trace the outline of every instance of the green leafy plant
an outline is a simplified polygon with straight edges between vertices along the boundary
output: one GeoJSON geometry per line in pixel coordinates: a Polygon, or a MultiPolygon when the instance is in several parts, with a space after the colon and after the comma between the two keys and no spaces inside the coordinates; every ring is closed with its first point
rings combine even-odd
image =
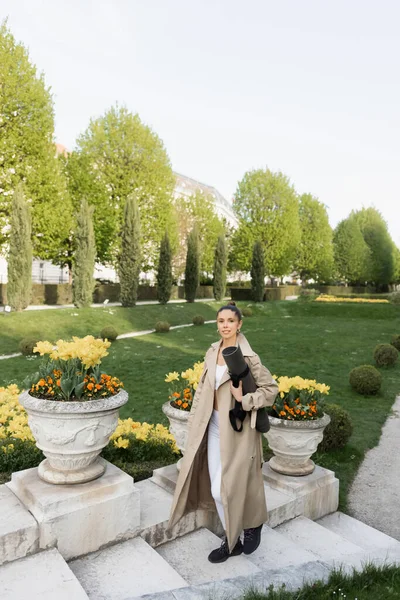
{"type": "Polygon", "coordinates": [[[335,449],[343,448],[348,442],[352,434],[353,428],[351,418],[349,413],[339,405],[326,403],[324,406],[324,412],[330,416],[331,420],[324,430],[324,436],[322,441],[319,445],[319,451],[325,452],[335,449]]]}
{"type": "Polygon", "coordinates": [[[193,318],[193,324],[197,326],[204,325],[205,320],[203,316],[201,315],[195,315],[193,318]]]}
{"type": "Polygon", "coordinates": [[[118,338],[118,333],[116,329],[112,326],[106,326],[101,330],[100,337],[104,340],[106,339],[110,341],[114,341],[118,338]]]}
{"type": "Polygon", "coordinates": [[[352,369],[349,375],[349,381],[352,388],[358,393],[362,395],[376,395],[380,389],[382,382],[382,377],[379,371],[371,365],[362,365],[352,369]]]}
{"type": "Polygon", "coordinates": [[[374,353],[374,359],[377,365],[381,367],[393,366],[396,362],[398,358],[398,350],[391,344],[380,344],[375,347],[374,353]]]}
{"type": "Polygon", "coordinates": [[[96,339],[92,336],[81,338],[74,337],[72,342],[67,342],[63,340],[58,340],[55,347],[49,341],[41,341],[36,344],[34,351],[45,357],[39,366],[38,371],[25,379],[23,386],[29,389],[29,393],[33,396],[44,399],[65,401],[74,400],[93,400],[117,394],[124,385],[115,377],[108,375],[100,370],[101,360],[108,354],[107,350],[112,343],[106,340],[96,339]]]}
{"type": "Polygon", "coordinates": [[[170,299],[173,280],[172,273],[172,251],[169,239],[168,232],[166,231],[162,240],[161,239],[160,252],[157,273],[157,296],[160,304],[167,304],[170,299]]]}
{"type": "Polygon", "coordinates": [[[397,334],[392,337],[391,345],[395,347],[399,352],[400,350],[400,335],[397,334]]]}
{"type": "Polygon", "coordinates": [[[20,341],[19,345],[19,349],[21,353],[25,356],[29,356],[34,354],[34,349],[38,341],[37,339],[29,338],[25,338],[20,341]]]}
{"type": "Polygon", "coordinates": [[[170,328],[171,327],[169,323],[165,321],[157,321],[155,325],[155,331],[158,333],[165,333],[169,332],[170,328]]]}
{"type": "Polygon", "coordinates": [[[253,248],[252,260],[251,273],[251,281],[252,297],[255,302],[262,302],[264,297],[265,284],[264,283],[265,272],[264,259],[264,253],[262,243],[259,241],[255,241],[253,248]]]}
{"type": "Polygon", "coordinates": [[[200,264],[199,241],[198,227],[194,226],[188,237],[187,246],[187,251],[185,271],[185,282],[184,280],[185,296],[187,302],[194,302],[195,300],[197,289],[199,285],[200,275],[200,264]]]}
{"type": "Polygon", "coordinates": [[[330,387],[322,383],[318,383],[314,380],[304,379],[298,376],[294,377],[281,376],[275,378],[278,384],[279,392],[271,409],[271,416],[286,420],[298,421],[313,420],[323,417],[323,397],[329,394],[330,387]]]}
{"type": "Polygon", "coordinates": [[[226,284],[227,252],[226,249],[225,236],[221,234],[218,238],[217,244],[215,249],[214,260],[214,271],[213,292],[215,300],[220,301],[225,297],[226,284]]]}

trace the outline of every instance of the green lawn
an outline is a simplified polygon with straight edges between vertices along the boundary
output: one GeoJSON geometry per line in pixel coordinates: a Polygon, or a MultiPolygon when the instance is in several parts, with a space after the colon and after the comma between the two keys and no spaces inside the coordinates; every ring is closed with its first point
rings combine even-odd
{"type": "Polygon", "coordinates": [[[90,334],[98,336],[102,328],[109,325],[113,325],[119,334],[150,329],[154,328],[156,321],[167,321],[172,325],[177,325],[183,323],[191,323],[194,315],[201,314],[207,320],[215,318],[215,304],[200,302],[191,304],[183,302],[165,306],[157,305],[140,305],[133,308],[111,307],[103,307],[84,309],[54,309],[30,311],[19,313],[0,313],[0,355],[18,352],[18,344],[23,338],[30,337],[37,339],[48,339],[52,341],[73,335],[82,336],[90,334]]]}
{"type": "MultiPolygon", "coordinates": [[[[383,375],[382,391],[378,396],[365,398],[352,391],[348,382],[348,372],[355,366],[366,363],[373,364],[372,354],[376,344],[390,341],[393,334],[400,333],[400,309],[393,305],[360,305],[304,303],[283,301],[258,305],[252,317],[245,320],[243,331],[268,368],[276,375],[299,375],[326,383],[331,387],[329,401],[340,404],[350,412],[354,426],[354,432],[349,445],[343,450],[316,456],[318,464],[333,469],[340,480],[340,507],[345,511],[347,491],[366,450],[375,446],[378,442],[382,426],[400,389],[400,361],[394,368],[381,370],[383,375]]],[[[172,330],[167,334],[156,334],[116,341],[103,363],[105,370],[121,378],[130,396],[129,402],[121,411],[122,417],[132,416],[135,420],[167,423],[160,406],[166,400],[167,386],[164,382],[165,373],[172,370],[181,371],[203,357],[208,346],[217,339],[216,325],[210,325],[172,330]]],[[[165,307],[150,305],[127,309],[112,309],[113,315],[103,309],[42,311],[3,316],[0,325],[1,337],[6,331],[9,348],[1,341],[0,346],[7,351],[15,351],[24,326],[30,331],[42,332],[42,337],[53,341],[62,335],[96,333],[106,324],[114,324],[119,332],[146,329],[160,319],[168,320],[171,324],[188,323],[194,314],[202,314],[207,318],[214,318],[216,304],[197,303],[169,305],[165,307]]],[[[35,371],[37,358],[21,358],[0,361],[0,386],[12,382],[21,383],[27,373],[35,371]]]]}

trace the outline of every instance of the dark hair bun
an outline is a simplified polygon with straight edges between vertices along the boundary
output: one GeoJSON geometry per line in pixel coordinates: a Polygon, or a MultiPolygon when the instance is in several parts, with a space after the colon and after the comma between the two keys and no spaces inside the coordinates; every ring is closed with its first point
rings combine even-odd
{"type": "Polygon", "coordinates": [[[228,306],[236,306],[236,302],[234,301],[229,301],[228,304],[228,306]]]}

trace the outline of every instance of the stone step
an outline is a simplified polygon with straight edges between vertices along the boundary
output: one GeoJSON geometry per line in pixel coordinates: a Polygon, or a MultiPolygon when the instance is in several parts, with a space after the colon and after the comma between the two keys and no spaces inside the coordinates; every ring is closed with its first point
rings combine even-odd
{"type": "Polygon", "coordinates": [[[254,553],[245,557],[259,568],[264,570],[267,569],[278,570],[285,566],[291,566],[295,567],[306,563],[310,563],[317,560],[314,554],[304,549],[299,549],[299,546],[290,539],[274,529],[265,525],[263,527],[260,546],[254,553]]]}
{"type": "Polygon", "coordinates": [[[318,524],[356,544],[365,550],[386,549],[394,549],[400,551],[400,542],[383,533],[348,515],[339,512],[335,512],[322,518],[317,521],[318,524]]]}
{"type": "Polygon", "coordinates": [[[299,502],[296,497],[280,490],[275,489],[266,484],[264,485],[268,515],[268,525],[271,527],[275,527],[282,523],[294,518],[301,514],[299,502]]]}
{"type": "Polygon", "coordinates": [[[170,511],[172,504],[173,496],[163,488],[153,482],[151,478],[135,483],[135,488],[139,490],[140,494],[140,530],[143,531],[157,524],[167,522],[169,518],[170,511]]]}
{"type": "Polygon", "coordinates": [[[321,525],[303,516],[294,519],[277,527],[277,531],[296,544],[301,548],[310,552],[323,561],[341,560],[345,560],[347,555],[358,555],[364,551],[361,547],[351,542],[342,536],[329,530],[321,525]]]}
{"type": "Polygon", "coordinates": [[[243,576],[250,576],[255,575],[260,572],[260,569],[243,555],[231,558],[226,562],[219,564],[213,564],[208,561],[208,555],[214,549],[219,547],[221,543],[221,539],[210,531],[203,528],[167,543],[157,548],[158,554],[164,558],[184,579],[189,585],[196,585],[208,582],[214,582],[232,577],[243,576]]]}
{"type": "Polygon", "coordinates": [[[33,600],[88,600],[88,596],[57,549],[50,549],[4,565],[0,569],[0,600],[22,600],[26,599],[33,600]]]}
{"type": "Polygon", "coordinates": [[[272,585],[279,590],[284,584],[286,591],[293,591],[303,587],[305,583],[311,583],[318,580],[327,581],[331,570],[318,560],[298,566],[282,567],[278,569],[267,569],[247,577],[242,576],[190,586],[176,590],[142,596],[140,600],[243,600],[244,593],[249,590],[257,592],[264,597],[266,590],[272,585]]]}
{"type": "Polygon", "coordinates": [[[0,485],[0,566],[4,563],[13,561],[34,553],[38,551],[39,547],[39,529],[38,524],[32,515],[10,489],[5,485],[0,485]]]}
{"type": "Polygon", "coordinates": [[[86,592],[90,600],[125,600],[159,592],[166,592],[172,589],[188,586],[186,581],[152,548],[140,537],[129,540],[92,553],[84,557],[72,561],[68,564],[86,592]]]}

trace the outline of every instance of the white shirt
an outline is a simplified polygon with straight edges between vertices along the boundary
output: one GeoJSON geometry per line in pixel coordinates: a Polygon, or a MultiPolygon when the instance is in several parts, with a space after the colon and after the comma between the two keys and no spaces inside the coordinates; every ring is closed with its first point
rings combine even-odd
{"type": "Polygon", "coordinates": [[[226,369],[226,365],[218,365],[217,363],[216,367],[215,386],[215,390],[217,390],[220,384],[220,382],[224,373],[224,372],[226,369]]]}

